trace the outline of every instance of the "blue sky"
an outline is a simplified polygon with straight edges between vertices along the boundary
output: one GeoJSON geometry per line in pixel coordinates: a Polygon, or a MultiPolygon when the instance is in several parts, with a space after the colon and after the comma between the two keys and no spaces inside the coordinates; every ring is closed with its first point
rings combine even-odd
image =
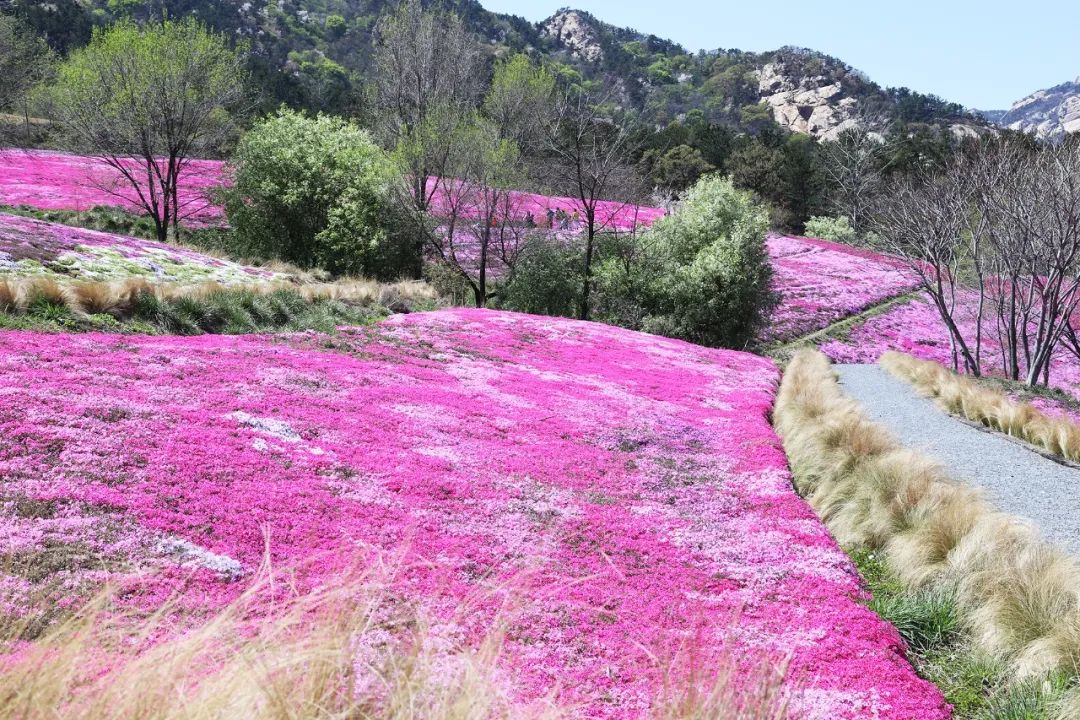
{"type": "Polygon", "coordinates": [[[651,0],[644,2],[633,0],[480,0],[483,7],[539,21],[566,4],[591,12],[604,21],[671,39],[691,50],[725,48],[763,51],[786,45],[806,46],[833,55],[861,70],[883,86],[906,86],[978,109],[1002,109],[1031,92],[1077,78],[1080,73],[1080,55],[1077,51],[1077,30],[1080,26],[1080,1],[1036,0],[1008,4],[995,0],[893,0],[887,3],[852,0],[786,2],[782,0],[651,0]]]}

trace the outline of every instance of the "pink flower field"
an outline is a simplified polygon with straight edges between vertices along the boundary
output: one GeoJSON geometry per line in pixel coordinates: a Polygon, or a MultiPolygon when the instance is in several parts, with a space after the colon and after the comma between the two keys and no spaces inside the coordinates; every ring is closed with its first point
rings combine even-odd
{"type": "Polygon", "coordinates": [[[774,289],[781,294],[781,302],[774,314],[764,339],[771,341],[787,341],[816,331],[845,318],[863,311],[892,297],[911,291],[918,282],[899,261],[867,250],[811,238],[773,235],[766,241],[774,270],[774,289]]]}
{"type": "MultiPolygon", "coordinates": [[[[33,208],[84,211],[96,206],[116,207],[136,212],[140,211],[132,189],[127,187],[116,170],[96,158],[49,151],[13,149],[0,151],[0,205],[25,206],[33,208]]],[[[194,227],[221,225],[224,221],[224,209],[209,198],[209,191],[223,184],[226,171],[224,162],[211,160],[191,160],[182,181],[180,201],[187,225],[194,227]]],[[[601,202],[598,211],[598,222],[604,229],[624,231],[649,225],[664,214],[662,209],[611,202],[601,202]]],[[[516,191],[511,198],[511,222],[523,222],[530,212],[539,224],[545,219],[547,209],[561,210],[571,215],[582,210],[580,202],[571,198],[553,197],[516,191]]],[[[436,216],[445,211],[447,199],[445,190],[434,191],[432,211],[436,216]]]]}
{"type": "MultiPolygon", "coordinates": [[[[23,206],[39,209],[84,211],[96,206],[116,207],[137,213],[141,212],[135,191],[126,184],[117,170],[98,159],[64,153],[34,150],[0,150],[0,205],[23,206]]],[[[191,160],[181,180],[179,199],[181,217],[186,225],[193,227],[220,225],[224,222],[224,210],[209,199],[208,192],[222,183],[223,162],[207,160],[191,160]]]]}
{"type": "MultiPolygon", "coordinates": [[[[583,231],[584,206],[578,198],[550,196],[524,192],[510,192],[503,214],[509,217],[500,217],[498,221],[523,222],[531,214],[538,226],[547,226],[547,210],[561,211],[571,217],[576,213],[580,216],[576,223],[572,223],[566,228],[579,233],[583,231]]],[[[626,232],[650,226],[658,219],[665,215],[665,209],[611,201],[599,201],[597,205],[596,226],[602,232],[626,232]]],[[[427,184],[428,192],[432,198],[431,206],[433,216],[447,215],[447,208],[452,202],[450,195],[464,195],[460,190],[452,190],[445,180],[439,180],[439,187],[435,187],[436,180],[432,177],[427,184]]],[[[459,197],[455,199],[459,207],[466,208],[465,218],[477,220],[480,216],[474,211],[477,201],[469,202],[468,197],[463,200],[459,197]]]]}
{"type": "Polygon", "coordinates": [[[511,696],[524,703],[552,692],[590,718],[641,718],[664,687],[668,659],[691,644],[698,671],[733,656],[748,677],[762,660],[785,661],[793,718],[938,719],[951,714],[937,689],[914,674],[896,631],[867,609],[855,569],[809,508],[794,492],[782,449],[767,420],[779,374],[771,361],[750,354],[713,350],[600,325],[476,310],[455,310],[393,317],[379,325],[323,335],[168,338],[0,333],[0,536],[10,558],[31,557],[39,547],[71,559],[44,577],[8,562],[0,578],[1,605],[8,614],[25,612],[36,589],[70,602],[109,577],[121,584],[126,602],[149,609],[178,588],[187,607],[217,607],[240,594],[262,560],[265,532],[274,565],[297,570],[301,587],[335,577],[372,549],[403,554],[395,591],[441,620],[440,634],[474,643],[511,607],[499,674],[511,696]]]}
{"type": "MultiPolygon", "coordinates": [[[[904,352],[920,358],[937,362],[947,367],[952,367],[949,335],[934,306],[928,299],[920,298],[893,308],[853,328],[846,338],[830,340],[820,347],[834,362],[857,363],[874,363],[885,351],[894,350],[904,352]]],[[[1080,400],[1080,360],[1061,347],[1051,363],[1050,386],[1067,392],[1080,400]]],[[[956,320],[967,337],[974,337],[977,313],[977,294],[972,292],[960,295],[956,320]]],[[[990,373],[1000,373],[1004,365],[1000,358],[1000,347],[996,341],[991,320],[984,320],[983,361],[990,373]]],[[[1053,408],[1044,401],[1041,408],[1053,412],[1053,408]]]]}
{"type": "Polygon", "coordinates": [[[155,281],[187,283],[205,281],[236,283],[277,278],[274,273],[224,260],[183,248],[158,242],[57,224],[0,212],[0,277],[40,276],[84,280],[111,280],[140,277],[155,281]]]}

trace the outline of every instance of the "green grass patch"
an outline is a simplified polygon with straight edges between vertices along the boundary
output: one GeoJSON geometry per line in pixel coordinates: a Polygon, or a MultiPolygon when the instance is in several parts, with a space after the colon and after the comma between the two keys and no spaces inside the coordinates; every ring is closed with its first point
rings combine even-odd
{"type": "Polygon", "coordinates": [[[797,350],[806,347],[815,347],[831,340],[846,341],[854,329],[873,317],[883,314],[899,306],[915,300],[921,296],[921,291],[916,290],[892,297],[859,313],[850,316],[819,330],[804,336],[759,349],[761,353],[781,363],[785,364],[797,350]]]}
{"type": "Polygon", "coordinates": [[[1021,682],[1012,681],[1005,665],[973,649],[962,627],[954,595],[946,589],[908,590],[890,571],[880,554],[864,548],[848,549],[872,597],[869,607],[898,630],[908,647],[908,657],[919,674],[939,687],[948,702],[953,705],[955,720],[1045,720],[1053,716],[1054,707],[1071,687],[1072,680],[1063,674],[1021,682]]]}
{"type": "Polygon", "coordinates": [[[130,313],[120,318],[108,314],[88,315],[76,314],[63,304],[41,297],[31,301],[25,312],[16,314],[0,312],[0,329],[28,330],[43,332],[102,332],[163,335],[238,334],[315,331],[333,334],[338,326],[370,324],[389,315],[388,309],[378,305],[359,305],[322,298],[310,299],[287,288],[264,294],[239,288],[223,290],[202,295],[162,299],[148,293],[139,295],[130,313]]]}

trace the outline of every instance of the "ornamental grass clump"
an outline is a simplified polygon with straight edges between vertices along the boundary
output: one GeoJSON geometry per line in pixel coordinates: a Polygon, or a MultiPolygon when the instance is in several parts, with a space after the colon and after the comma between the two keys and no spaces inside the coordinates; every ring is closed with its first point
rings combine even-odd
{"type": "Polygon", "coordinates": [[[389,580],[371,572],[301,594],[283,589],[269,573],[259,577],[242,596],[205,620],[178,627],[173,625],[179,606],[167,606],[147,617],[119,610],[106,592],[30,644],[16,644],[0,636],[0,647],[13,652],[0,662],[0,720],[96,720],[103,718],[134,720],[203,720],[237,718],[256,720],[331,720],[348,718],[474,720],[511,717],[534,718],[569,717],[539,703],[518,712],[498,680],[495,665],[501,640],[497,628],[476,647],[448,646],[426,618],[395,598],[388,588],[389,580]]]}
{"type": "MultiPolygon", "coordinates": [[[[18,623],[0,629],[0,720],[231,720],[420,720],[568,720],[580,716],[581,707],[559,702],[551,695],[527,702],[515,697],[498,666],[505,632],[497,622],[476,644],[445,636],[442,626],[392,592],[393,579],[369,572],[302,593],[284,587],[267,570],[236,600],[204,619],[174,622],[180,606],[170,604],[147,616],[119,609],[111,592],[102,593],[30,643],[17,640],[18,623]]],[[[638,717],[659,720],[787,720],[790,694],[783,684],[783,670],[763,665],[747,678],[740,677],[735,658],[687,673],[673,668],[693,658],[675,658],[670,682],[638,717]]],[[[457,611],[464,617],[473,609],[464,602],[457,611]]]]}
{"type": "Polygon", "coordinates": [[[1068,417],[1050,417],[1030,403],[1015,401],[1002,392],[984,385],[974,379],[957,374],[932,361],[922,360],[900,352],[886,352],[880,358],[879,363],[894,375],[911,383],[921,393],[936,400],[941,407],[949,412],[1024,441],[1071,462],[1080,462],[1080,428],[1068,417]]]}
{"type": "MultiPolygon", "coordinates": [[[[773,419],[792,464],[796,485],[843,545],[880,552],[889,570],[918,598],[954,598],[956,622],[979,651],[1004,664],[1016,681],[1065,673],[1074,678],[1080,675],[1080,569],[1074,559],[1044,542],[1030,526],[1013,517],[993,510],[974,489],[955,483],[937,463],[899,445],[889,434],[863,417],[857,405],[844,396],[824,354],[806,349],[796,354],[787,368],[777,399],[773,419]]],[[[915,363],[907,365],[913,375],[938,377],[937,372],[915,363]]]]}
{"type": "Polygon", "coordinates": [[[416,281],[385,283],[364,279],[345,279],[330,283],[297,284],[278,281],[253,282],[240,285],[225,285],[214,281],[187,285],[155,284],[139,277],[120,281],[86,281],[67,283],[41,277],[15,280],[0,280],[0,312],[46,319],[63,317],[73,322],[99,315],[108,315],[118,321],[144,321],[164,333],[186,335],[208,333],[234,334],[281,329],[332,328],[336,325],[362,321],[363,315],[378,307],[400,311],[436,306],[439,300],[433,289],[425,283],[416,281]]]}
{"type": "Polygon", "coordinates": [[[9,312],[15,310],[17,305],[18,289],[16,284],[6,280],[0,279],[0,312],[9,312]]]}

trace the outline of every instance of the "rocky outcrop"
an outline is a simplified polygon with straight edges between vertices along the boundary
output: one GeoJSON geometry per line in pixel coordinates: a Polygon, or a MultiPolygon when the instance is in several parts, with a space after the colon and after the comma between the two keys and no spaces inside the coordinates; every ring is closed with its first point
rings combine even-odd
{"type": "Polygon", "coordinates": [[[808,134],[820,139],[831,140],[847,129],[857,126],[857,99],[845,96],[842,84],[824,76],[805,77],[797,81],[786,73],[782,64],[769,62],[759,70],[758,77],[761,102],[769,105],[777,123],[793,131],[808,134]]]}
{"type": "Polygon", "coordinates": [[[1066,134],[1080,131],[1080,77],[1076,81],[1064,83],[1046,90],[1041,90],[1017,102],[996,121],[1001,125],[1012,129],[1034,134],[1044,140],[1061,140],[1066,134]]]}
{"type": "Polygon", "coordinates": [[[542,31],[545,36],[553,38],[575,58],[589,62],[600,62],[604,56],[599,34],[588,16],[577,10],[563,9],[544,22],[542,31]]]}

